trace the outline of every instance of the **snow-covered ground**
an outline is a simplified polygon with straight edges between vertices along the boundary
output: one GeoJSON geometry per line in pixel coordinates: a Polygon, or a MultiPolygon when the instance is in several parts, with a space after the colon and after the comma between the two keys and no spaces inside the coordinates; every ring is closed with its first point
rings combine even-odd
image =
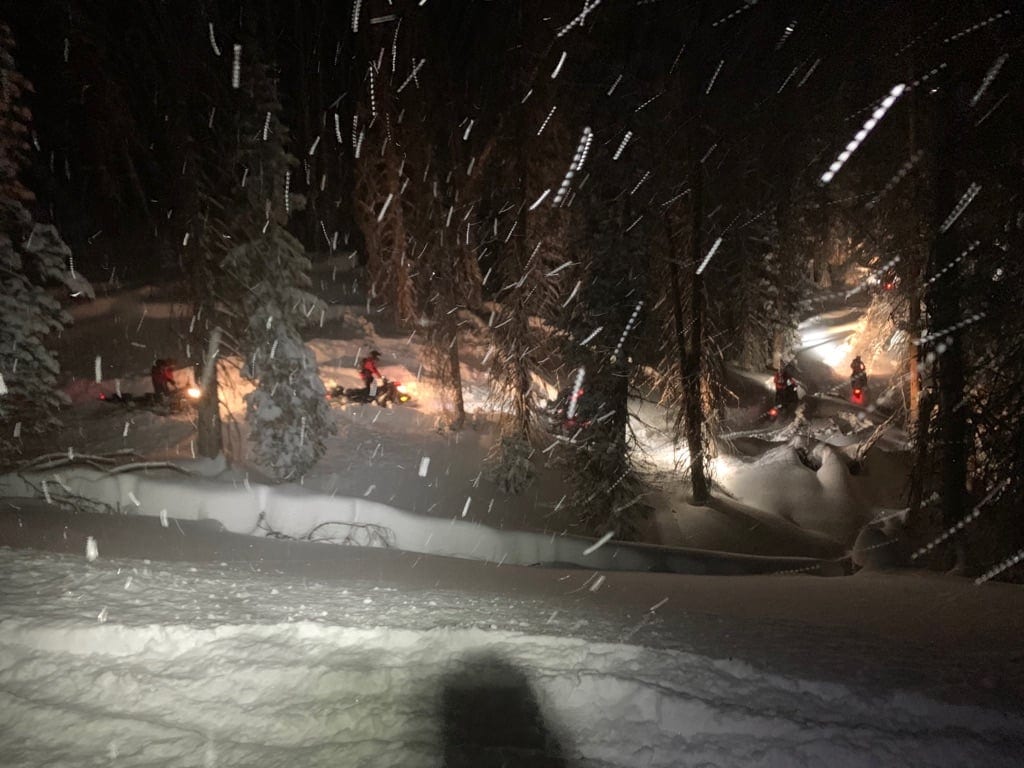
{"type": "MultiPolygon", "coordinates": [[[[855,539],[865,524],[886,528],[876,547],[901,553],[899,506],[906,475],[906,434],[891,428],[851,473],[850,460],[887,413],[845,399],[845,370],[863,327],[857,306],[833,308],[803,323],[797,360],[807,405],[796,422],[766,424],[758,418],[771,374],[734,371],[744,393],[714,462],[715,498],[708,506],[692,506],[674,464],[686,458],[668,437],[668,414],[656,404],[636,400],[630,407],[655,512],[642,530],[645,543],[595,542],[575,536],[558,467],[541,465],[536,483],[521,497],[504,495],[485,475],[495,428],[482,364],[487,345],[467,339],[463,354],[469,424],[461,433],[440,429],[441,407],[416,338],[379,331],[355,303],[339,302],[310,342],[327,384],[355,385],[354,362],[371,347],[384,352],[383,372],[416,388],[413,407],[336,406],[336,430],[322,462],[297,485],[271,486],[245,458],[245,425],[229,427],[235,466],[193,460],[190,419],[100,403],[99,392],[145,391],[152,357],[174,355],[181,307],[139,290],[75,308],[79,323],[63,339],[70,407],[65,432],[33,449],[58,452],[49,463],[0,478],[0,546],[0,589],[0,739],[5,765],[629,765],[786,766],[1017,765],[1024,743],[1024,593],[1017,587],[907,571],[847,574],[855,539]],[[111,471],[77,459],[124,449],[173,465],[111,471]]],[[[226,416],[238,418],[245,384],[233,375],[224,390],[226,416]]],[[[872,386],[881,391],[896,365],[885,356],[872,361],[872,386]]]]}
{"type": "Polygon", "coordinates": [[[164,529],[150,520],[23,509],[20,522],[9,510],[2,518],[5,540],[83,552],[85,530],[99,539],[99,558],[0,548],[0,736],[6,766],[302,765],[855,766],[1017,765],[1024,738],[1021,698],[1020,618],[999,630],[1016,595],[1013,586],[995,585],[974,595],[961,581],[934,579],[692,577],[574,572],[477,563],[428,556],[241,537],[190,522],[164,529]],[[966,624],[950,634],[928,630],[940,611],[959,611],[966,624]],[[849,614],[835,604],[860,602],[866,612],[856,626],[829,626],[849,614]],[[930,595],[942,598],[932,606],[918,602],[930,595]]]}

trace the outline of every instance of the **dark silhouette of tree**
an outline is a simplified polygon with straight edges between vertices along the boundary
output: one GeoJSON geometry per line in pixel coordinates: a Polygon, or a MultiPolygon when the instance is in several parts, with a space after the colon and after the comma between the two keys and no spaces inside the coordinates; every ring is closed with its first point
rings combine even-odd
{"type": "Polygon", "coordinates": [[[36,198],[20,179],[28,159],[31,114],[22,97],[33,88],[20,73],[14,61],[14,40],[9,27],[0,19],[0,422],[4,429],[0,459],[17,449],[23,434],[46,432],[60,425],[59,410],[66,400],[56,388],[60,366],[49,344],[51,334],[59,332],[72,320],[47,288],[59,284],[71,295],[94,297],[90,284],[75,271],[70,251],[53,225],[36,222],[31,209],[36,198]]]}

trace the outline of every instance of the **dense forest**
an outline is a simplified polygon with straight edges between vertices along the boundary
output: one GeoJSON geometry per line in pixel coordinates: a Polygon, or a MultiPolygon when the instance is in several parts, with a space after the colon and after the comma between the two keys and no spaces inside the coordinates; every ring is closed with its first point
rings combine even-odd
{"type": "MultiPolygon", "coordinates": [[[[786,358],[802,314],[821,296],[857,282],[851,275],[891,276],[898,286],[872,303],[879,345],[900,341],[902,397],[893,414],[913,438],[914,470],[906,488],[910,527],[922,544],[945,531],[959,533],[927,554],[934,566],[988,567],[1024,546],[1024,318],[1015,305],[1024,291],[1022,14],[995,0],[946,5],[869,0],[716,2],[485,0],[281,0],[277,2],[40,0],[3,9],[0,198],[5,317],[0,358],[6,380],[19,352],[10,318],[41,298],[39,288],[84,273],[97,291],[147,283],[165,284],[195,306],[190,349],[215,386],[217,344],[236,354],[259,389],[248,402],[260,455],[282,481],[300,476],[321,454],[326,427],[322,387],[300,333],[322,304],[308,277],[310,265],[349,250],[369,304],[397,328],[429,334],[430,368],[449,391],[451,428],[463,425],[459,344],[471,316],[488,329],[494,394],[503,405],[502,439],[489,461],[492,473],[513,493],[528,484],[542,438],[533,379],[586,387],[594,419],[583,449],[564,454],[575,509],[593,530],[626,529],[643,508],[627,422],[627,399],[641,393],[671,407],[689,462],[682,468],[696,504],[716,493],[710,464],[731,395],[726,365],[765,372],[786,358]],[[45,223],[48,247],[25,245],[45,223]]],[[[217,408],[199,420],[203,451],[220,451],[217,408]]],[[[57,373],[41,347],[35,359],[37,391],[52,387],[57,373]]],[[[5,431],[24,418],[13,399],[0,412],[5,431]]]]}

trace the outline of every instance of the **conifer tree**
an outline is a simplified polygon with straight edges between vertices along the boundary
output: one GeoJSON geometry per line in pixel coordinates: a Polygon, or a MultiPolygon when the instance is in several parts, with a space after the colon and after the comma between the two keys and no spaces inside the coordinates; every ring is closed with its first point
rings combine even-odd
{"type": "MultiPolygon", "coordinates": [[[[286,229],[290,213],[303,207],[304,197],[291,191],[291,174],[299,162],[287,152],[288,130],[280,118],[281,107],[272,70],[260,62],[254,42],[242,48],[251,52],[243,58],[238,87],[229,89],[221,82],[210,82],[211,94],[223,117],[196,151],[195,225],[198,246],[191,254],[189,264],[194,299],[204,334],[222,329],[226,346],[244,359],[242,374],[257,386],[245,399],[255,460],[280,480],[297,479],[320,459],[329,427],[328,409],[314,357],[301,340],[298,329],[311,320],[320,320],[324,304],[310,293],[309,263],[301,243],[286,229]]],[[[203,418],[218,424],[215,375],[203,418]]]]}
{"type": "Polygon", "coordinates": [[[22,94],[31,91],[31,85],[17,70],[13,56],[14,42],[9,27],[0,21],[0,420],[5,434],[0,444],[9,450],[15,448],[17,437],[28,432],[41,433],[60,424],[58,412],[65,399],[55,388],[60,369],[56,355],[48,345],[48,337],[70,324],[71,319],[47,287],[60,285],[71,294],[93,296],[90,284],[74,271],[71,252],[54,226],[36,222],[29,208],[35,197],[18,177],[28,163],[30,110],[22,103],[22,94]]]}

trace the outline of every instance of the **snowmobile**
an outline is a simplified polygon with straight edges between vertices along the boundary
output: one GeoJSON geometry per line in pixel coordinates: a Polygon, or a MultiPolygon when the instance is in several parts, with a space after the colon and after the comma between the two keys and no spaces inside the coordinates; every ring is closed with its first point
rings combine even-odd
{"type": "Polygon", "coordinates": [[[140,395],[118,392],[111,394],[101,393],[98,398],[104,402],[121,405],[128,408],[143,408],[159,412],[179,413],[195,409],[202,396],[202,391],[197,387],[173,390],[168,396],[160,396],[155,393],[147,393],[140,395]]]}
{"type": "Polygon", "coordinates": [[[794,414],[800,401],[800,394],[797,382],[786,369],[783,373],[784,386],[776,385],[774,396],[769,402],[766,410],[761,417],[761,421],[776,421],[785,416],[794,414]]]}
{"type": "Polygon", "coordinates": [[[333,386],[327,393],[328,398],[339,399],[344,399],[350,402],[367,404],[374,403],[381,407],[387,407],[391,404],[409,404],[413,396],[401,382],[390,380],[385,376],[381,385],[375,389],[371,388],[346,388],[341,385],[333,386]]]}
{"type": "Polygon", "coordinates": [[[860,371],[855,373],[851,374],[850,380],[851,390],[851,398],[852,402],[859,405],[864,404],[868,382],[866,371],[860,371]]]}
{"type": "Polygon", "coordinates": [[[570,385],[560,390],[556,398],[548,403],[542,410],[547,422],[548,429],[552,434],[571,436],[584,429],[588,428],[593,422],[589,400],[583,400],[585,391],[582,387],[574,393],[570,385]],[[571,406],[575,400],[575,407],[571,406]]]}

